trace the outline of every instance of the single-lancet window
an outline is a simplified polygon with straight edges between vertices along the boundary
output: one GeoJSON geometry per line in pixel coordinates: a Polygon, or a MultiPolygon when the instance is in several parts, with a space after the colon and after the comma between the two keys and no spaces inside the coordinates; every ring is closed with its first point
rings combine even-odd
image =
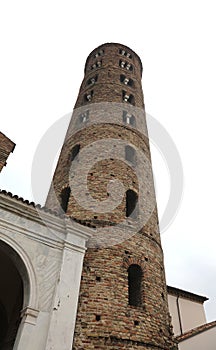
{"type": "Polygon", "coordinates": [[[142,270],[140,266],[136,264],[133,264],[129,266],[128,271],[128,297],[129,305],[134,306],[141,306],[142,304],[142,270]]]}
{"type": "Polygon", "coordinates": [[[130,217],[131,218],[136,219],[138,214],[138,196],[136,192],[130,189],[126,192],[126,217],[130,217]]]}
{"type": "Polygon", "coordinates": [[[80,150],[80,144],[75,145],[72,149],[71,154],[71,161],[73,161],[78,154],[80,150]]]}
{"type": "Polygon", "coordinates": [[[62,209],[66,214],[67,210],[69,201],[71,190],[69,186],[64,188],[63,188],[61,192],[61,205],[62,209]]]}
{"type": "Polygon", "coordinates": [[[101,67],[102,65],[102,61],[98,61],[96,62],[91,66],[91,70],[93,70],[101,67]]]}
{"type": "Polygon", "coordinates": [[[126,146],[125,147],[125,159],[130,162],[134,164],[136,163],[136,152],[134,148],[128,145],[126,146]]]}

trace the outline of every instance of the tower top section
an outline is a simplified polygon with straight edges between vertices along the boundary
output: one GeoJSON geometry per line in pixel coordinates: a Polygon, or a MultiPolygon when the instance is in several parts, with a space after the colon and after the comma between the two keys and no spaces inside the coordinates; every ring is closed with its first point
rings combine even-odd
{"type": "Polygon", "coordinates": [[[141,81],[142,75],[142,64],[140,58],[135,52],[125,45],[114,43],[106,43],[99,46],[91,52],[86,61],[83,80],[76,103],[75,108],[81,107],[88,104],[105,102],[118,103],[126,103],[135,107],[144,108],[144,104],[141,81]]]}
{"type": "Polygon", "coordinates": [[[112,54],[116,57],[117,54],[121,58],[125,58],[125,60],[129,59],[129,61],[136,63],[134,64],[140,66],[140,76],[142,76],[142,69],[143,71],[142,63],[140,58],[132,49],[125,45],[117,43],[104,43],[93,50],[86,59],[85,70],[84,69],[85,75],[88,71],[89,65],[91,65],[92,61],[102,58],[102,56],[106,56],[107,53],[109,57],[109,60],[112,56],[112,54]]]}

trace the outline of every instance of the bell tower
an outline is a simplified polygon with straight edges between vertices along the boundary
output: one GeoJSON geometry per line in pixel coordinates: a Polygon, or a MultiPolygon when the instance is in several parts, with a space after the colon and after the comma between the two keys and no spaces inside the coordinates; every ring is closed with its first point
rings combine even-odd
{"type": "Polygon", "coordinates": [[[149,349],[172,350],[177,348],[173,338],[168,309],[166,284],[164,269],[163,254],[161,246],[148,136],[146,124],[144,102],[141,82],[142,72],[142,64],[138,55],[128,47],[114,43],[107,43],[93,50],[87,58],[84,77],[62,149],[47,199],[46,206],[52,209],[62,211],[81,224],[93,227],[95,233],[89,242],[84,260],[73,345],[72,350],[91,349],[109,350],[126,349],[140,350],[149,349]]]}

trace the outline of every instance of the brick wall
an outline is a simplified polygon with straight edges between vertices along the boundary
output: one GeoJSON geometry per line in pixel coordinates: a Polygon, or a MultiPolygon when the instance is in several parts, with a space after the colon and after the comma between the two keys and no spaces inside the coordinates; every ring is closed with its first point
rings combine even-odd
{"type": "Polygon", "coordinates": [[[0,131],[0,172],[5,165],[6,167],[6,163],[7,159],[11,152],[13,152],[15,145],[13,142],[2,133],[0,131]]]}
{"type": "Polygon", "coordinates": [[[168,310],[166,285],[164,269],[163,254],[161,247],[149,145],[141,83],[142,67],[139,57],[129,48],[118,44],[104,44],[92,52],[86,60],[85,74],[53,179],[53,183],[47,199],[47,206],[60,211],[60,206],[62,189],[70,187],[71,191],[67,205],[66,213],[84,224],[95,227],[95,234],[89,242],[84,262],[74,340],[73,350],[89,349],[163,349],[170,350],[175,348],[168,310]],[[132,265],[139,266],[142,272],[141,285],[141,301],[138,306],[129,305],[128,268],[132,265]],[[126,216],[127,199],[125,194],[129,189],[139,197],[138,211],[135,218],[126,216]],[[122,199],[113,210],[98,210],[94,200],[101,205],[117,197],[122,185],[124,189],[122,199]],[[135,158],[127,162],[126,144],[135,150],[135,158]],[[120,184],[109,191],[109,183],[117,179],[120,184]],[[78,156],[73,159],[73,147],[79,145],[78,156]],[[140,220],[139,225],[134,224],[140,220]]]}

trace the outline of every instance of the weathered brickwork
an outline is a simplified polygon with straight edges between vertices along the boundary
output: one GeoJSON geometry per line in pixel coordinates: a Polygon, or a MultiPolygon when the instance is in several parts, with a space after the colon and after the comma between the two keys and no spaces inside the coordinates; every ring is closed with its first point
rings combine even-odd
{"type": "Polygon", "coordinates": [[[6,164],[7,159],[11,152],[13,152],[15,145],[13,142],[2,133],[0,131],[0,173],[2,169],[6,164]]]}
{"type": "Polygon", "coordinates": [[[141,83],[142,67],[139,57],[129,48],[119,44],[104,44],[92,52],[87,59],[84,78],[53,179],[53,183],[48,196],[46,205],[55,210],[61,210],[62,190],[69,188],[71,189],[67,204],[66,213],[75,219],[97,228],[109,226],[108,234],[101,237],[93,236],[85,255],[74,339],[73,350],[94,349],[106,350],[131,349],[162,349],[167,350],[176,349],[173,337],[168,308],[163,256],[158,225],[158,219],[152,172],[150,153],[141,83]],[[144,218],[142,226],[125,240],[120,240],[113,246],[112,240],[117,228],[122,226],[122,234],[129,230],[128,227],[135,225],[133,216],[129,218],[129,226],[122,224],[127,218],[127,190],[145,199],[139,203],[136,219],[144,218]],[[138,266],[142,272],[140,289],[141,299],[138,306],[129,303],[129,266],[138,266]],[[109,183],[118,179],[124,187],[124,193],[122,199],[114,209],[109,211],[97,211],[91,198],[102,204],[118,195],[120,185],[109,190],[109,183]],[[84,189],[82,176],[86,173],[86,186],[84,189]],[[134,149],[135,153],[131,149],[127,156],[127,145],[134,149]],[[79,202],[81,196],[83,201],[79,202]]]}

